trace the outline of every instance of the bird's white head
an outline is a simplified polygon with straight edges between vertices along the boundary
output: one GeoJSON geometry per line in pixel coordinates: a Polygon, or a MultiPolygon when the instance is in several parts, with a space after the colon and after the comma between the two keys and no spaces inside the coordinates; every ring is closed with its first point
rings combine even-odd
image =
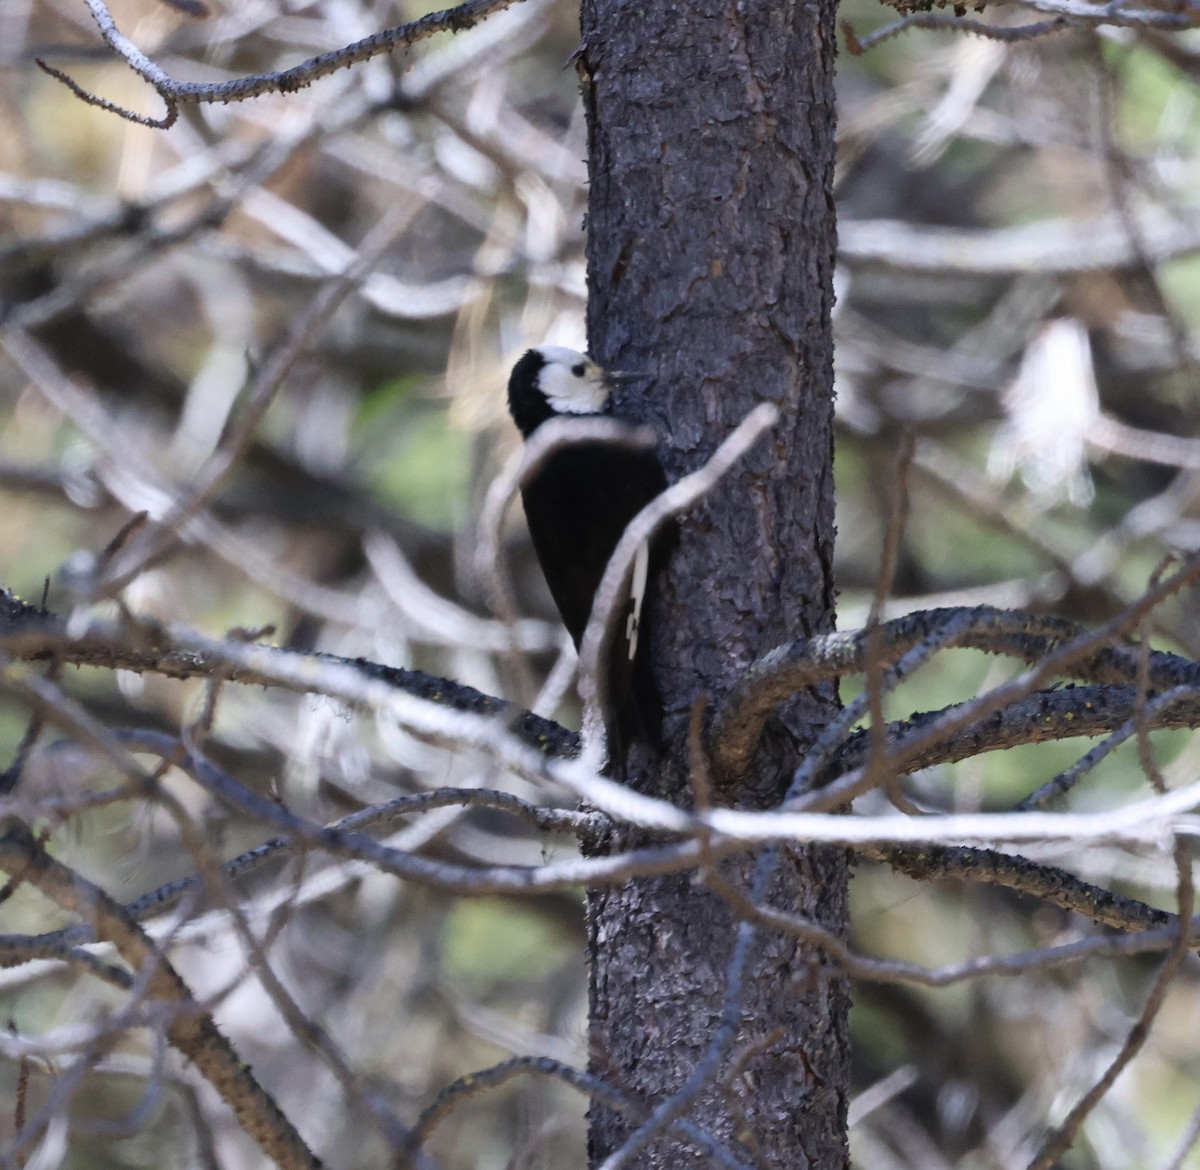
{"type": "Polygon", "coordinates": [[[535,351],[545,362],[537,372],[537,386],[554,414],[593,414],[603,412],[608,404],[610,393],[603,370],[586,355],[570,348],[554,346],[540,346],[535,351]]]}

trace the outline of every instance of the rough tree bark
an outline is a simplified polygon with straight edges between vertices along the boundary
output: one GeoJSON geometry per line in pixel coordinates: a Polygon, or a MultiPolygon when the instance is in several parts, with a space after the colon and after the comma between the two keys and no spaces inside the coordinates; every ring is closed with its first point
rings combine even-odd
{"type": "MultiPolygon", "coordinates": [[[[686,732],[690,707],[704,693],[717,704],[750,662],[773,645],[832,626],[832,283],[835,225],[831,188],[834,150],[834,6],[830,0],[700,0],[684,7],[670,0],[583,0],[580,63],[590,133],[589,332],[593,353],[609,366],[656,371],[648,399],[620,402],[621,414],[647,417],[659,430],[671,479],[697,466],[756,403],[778,405],[783,421],[684,523],[679,547],[659,594],[653,648],[667,705],[671,760],[632,779],[641,789],[688,801],[686,732]]],[[[721,1012],[736,924],[724,903],[686,875],[591,893],[589,904],[592,1068],[643,1102],[658,1103],[684,1084],[707,1049],[721,1012]]],[[[744,983],[738,1039],[719,1073],[686,1114],[758,1165],[832,1168],[846,1165],[845,1105],[849,1068],[846,985],[821,955],[760,930],[744,983]]],[[[801,749],[828,717],[836,698],[828,691],[799,700],[768,733],[757,768],[722,799],[754,808],[771,805],[786,789],[801,749]]],[[[840,850],[789,851],[775,872],[770,901],[840,931],[845,929],[847,865],[840,850]]],[[[596,1165],[629,1134],[630,1119],[593,1106],[589,1158],[596,1165]]],[[[641,1167],[696,1165],[696,1154],[660,1138],[631,1164],[641,1167]]],[[[744,857],[725,871],[747,888],[753,860],[744,857]]]]}

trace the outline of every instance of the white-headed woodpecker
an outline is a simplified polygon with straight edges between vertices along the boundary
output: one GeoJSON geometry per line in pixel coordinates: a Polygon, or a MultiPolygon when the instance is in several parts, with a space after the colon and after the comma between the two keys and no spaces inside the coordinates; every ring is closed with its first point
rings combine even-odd
{"type": "MultiPolygon", "coordinates": [[[[556,449],[521,488],[532,543],[550,591],[564,623],[578,650],[591,614],[593,602],[612,553],[632,518],[667,486],[664,470],[653,452],[612,443],[578,442],[556,449]]],[[[630,744],[636,739],[660,747],[662,704],[649,667],[643,609],[646,589],[668,554],[675,534],[669,529],[641,551],[635,563],[627,606],[614,616],[614,630],[601,699],[610,761],[620,767],[630,744]]],[[[587,356],[572,349],[544,345],[526,352],[513,368],[508,385],[509,410],[524,439],[528,439],[542,423],[557,417],[601,416],[610,414],[610,381],[615,380],[587,356]]]]}

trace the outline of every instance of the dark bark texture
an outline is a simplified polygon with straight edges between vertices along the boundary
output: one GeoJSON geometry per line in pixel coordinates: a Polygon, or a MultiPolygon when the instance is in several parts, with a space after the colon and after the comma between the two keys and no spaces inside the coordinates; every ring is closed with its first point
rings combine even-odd
{"type": "MultiPolygon", "coordinates": [[[[593,354],[606,366],[655,372],[648,391],[624,390],[617,413],[655,425],[671,480],[698,466],[757,402],[771,401],[782,421],[681,525],[680,543],[651,603],[651,644],[667,714],[670,759],[649,768],[630,767],[628,779],[643,790],[687,802],[686,731],[690,709],[701,695],[717,705],[755,658],[779,643],[832,628],[832,366],[831,312],[835,222],[831,190],[834,149],[834,4],[791,0],[583,0],[580,66],[590,131],[589,332],[593,354]]],[[[693,876],[637,882],[589,897],[592,1069],[641,1102],[653,1106],[680,1089],[705,1053],[719,1021],[737,925],[726,905],[693,876]]],[[[713,1080],[684,1113],[742,1159],[762,1167],[845,1167],[845,1103],[849,1066],[846,983],[819,953],[760,929],[741,991],[739,1035],[713,1080]]],[[[723,801],[767,808],[785,792],[800,753],[837,702],[831,690],[801,696],[767,731],[756,766],[723,801]]],[[[769,901],[843,931],[846,920],[847,863],[840,850],[781,852],[769,901]]],[[[598,1106],[592,1110],[589,1156],[593,1167],[622,1143],[634,1122],[598,1106]]],[[[661,1135],[629,1164],[642,1168],[704,1165],[697,1152],[661,1135]]],[[[753,859],[743,857],[723,871],[748,890],[753,859]]]]}

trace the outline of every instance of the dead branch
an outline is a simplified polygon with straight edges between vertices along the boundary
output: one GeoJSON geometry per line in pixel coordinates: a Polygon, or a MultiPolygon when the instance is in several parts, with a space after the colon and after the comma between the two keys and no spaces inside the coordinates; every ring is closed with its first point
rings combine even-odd
{"type": "Polygon", "coordinates": [[[397,49],[408,48],[441,32],[458,32],[511,5],[516,0],[469,0],[454,8],[434,12],[413,21],[381,31],[331,52],[323,53],[287,70],[253,75],[221,83],[196,83],[175,81],[120,32],[104,0],[85,0],[106,44],[158,93],[167,109],[160,119],[142,115],[87,91],[65,73],[37,58],[38,66],[68,87],[81,100],[144,126],[167,130],[177,121],[180,104],[230,103],[270,93],[291,94],[330,74],[397,49]]]}

